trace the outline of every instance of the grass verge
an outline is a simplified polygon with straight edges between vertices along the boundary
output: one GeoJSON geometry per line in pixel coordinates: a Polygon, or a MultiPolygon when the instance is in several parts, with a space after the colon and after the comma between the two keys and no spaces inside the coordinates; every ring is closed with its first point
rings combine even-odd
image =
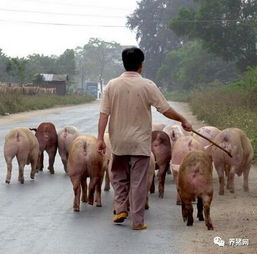
{"type": "Polygon", "coordinates": [[[94,99],[91,95],[68,95],[64,96],[50,95],[41,95],[29,96],[17,94],[9,94],[1,95],[0,93],[0,115],[15,113],[33,110],[43,109],[50,108],[56,106],[72,105],[84,103],[93,101],[94,99]]]}
{"type": "Polygon", "coordinates": [[[251,141],[254,149],[255,157],[255,163],[257,160],[257,87],[253,87],[250,89],[243,89],[237,85],[233,84],[223,88],[198,91],[193,92],[190,97],[189,102],[191,106],[193,112],[199,120],[203,120],[210,125],[216,126],[220,129],[223,129],[231,127],[236,127],[242,129],[247,135],[251,141]]]}

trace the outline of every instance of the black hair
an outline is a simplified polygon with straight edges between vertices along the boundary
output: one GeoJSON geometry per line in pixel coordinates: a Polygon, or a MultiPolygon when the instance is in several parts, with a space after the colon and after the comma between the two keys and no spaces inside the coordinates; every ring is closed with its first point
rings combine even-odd
{"type": "Polygon", "coordinates": [[[132,48],[127,48],[122,51],[122,59],[124,67],[126,71],[137,71],[142,63],[143,63],[144,59],[144,54],[142,50],[136,47],[130,47],[132,48]]]}

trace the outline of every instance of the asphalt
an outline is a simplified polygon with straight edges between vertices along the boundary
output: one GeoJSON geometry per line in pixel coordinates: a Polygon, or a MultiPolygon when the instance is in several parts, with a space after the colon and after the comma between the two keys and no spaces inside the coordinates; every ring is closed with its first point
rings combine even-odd
{"type": "MultiPolygon", "coordinates": [[[[131,231],[129,218],[123,225],[113,225],[112,220],[112,207],[113,191],[102,193],[102,201],[103,207],[98,207],[82,204],[80,213],[74,213],[72,209],[73,193],[72,187],[69,177],[65,175],[59,155],[57,153],[55,164],[55,175],[51,175],[45,167],[44,171],[37,174],[35,180],[29,179],[30,167],[26,165],[25,172],[25,182],[22,186],[18,181],[18,170],[16,161],[14,161],[11,184],[5,184],[6,165],[3,154],[4,137],[11,128],[20,126],[35,127],[44,121],[51,121],[58,128],[68,125],[76,126],[82,133],[96,134],[99,111],[99,102],[73,107],[60,109],[48,114],[37,114],[32,117],[26,117],[21,120],[2,123],[0,118],[0,250],[0,254],[16,254],[25,253],[34,254],[71,253],[76,254],[85,253],[89,254],[98,253],[134,253],[147,254],[154,253],[183,253],[183,248],[186,243],[184,234],[186,229],[181,217],[180,207],[175,205],[176,191],[171,175],[167,175],[164,199],[159,199],[157,193],[150,195],[150,209],[145,212],[145,221],[148,225],[148,229],[143,231],[131,231]]],[[[173,123],[153,109],[153,122],[173,123]]],[[[180,111],[179,104],[174,104],[175,108],[180,111]]],[[[44,161],[47,166],[47,154],[44,161]]]]}

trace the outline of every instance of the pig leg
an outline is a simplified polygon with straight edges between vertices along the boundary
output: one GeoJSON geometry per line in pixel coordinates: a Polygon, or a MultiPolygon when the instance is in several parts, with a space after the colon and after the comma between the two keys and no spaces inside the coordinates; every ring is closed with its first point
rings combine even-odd
{"type": "Polygon", "coordinates": [[[236,168],[232,167],[231,168],[228,175],[228,186],[231,193],[234,193],[234,181],[235,169],[236,168]]]}
{"type": "Polygon", "coordinates": [[[248,182],[248,177],[251,165],[247,166],[243,172],[243,176],[244,178],[243,182],[244,180],[243,185],[244,191],[247,192],[249,191],[248,182]]]}
{"type": "Polygon", "coordinates": [[[54,174],[54,165],[53,167],[54,163],[57,149],[56,151],[56,149],[51,149],[47,151],[49,156],[49,164],[48,168],[51,174],[54,174]]]}
{"type": "Polygon", "coordinates": [[[192,202],[190,201],[186,201],[185,204],[185,208],[187,211],[187,226],[192,226],[194,221],[193,218],[193,209],[192,202]]]}
{"type": "Polygon", "coordinates": [[[73,208],[74,212],[79,212],[80,210],[80,203],[81,187],[81,181],[80,177],[76,176],[71,176],[71,180],[73,185],[74,197],[73,208]]]}
{"type": "Polygon", "coordinates": [[[7,170],[6,181],[4,181],[8,184],[9,184],[11,179],[12,165],[12,159],[14,158],[6,158],[7,168],[7,170]]]}
{"type": "Polygon", "coordinates": [[[40,170],[38,171],[43,171],[44,165],[43,166],[44,158],[44,151],[41,151],[38,161],[38,166],[36,167],[40,170]]]}
{"type": "Polygon", "coordinates": [[[159,184],[159,198],[163,198],[164,196],[164,188],[166,173],[168,168],[167,165],[161,165],[159,168],[158,176],[159,184]]]}
{"type": "Polygon", "coordinates": [[[89,189],[88,199],[88,203],[89,205],[93,205],[94,203],[94,195],[96,183],[96,179],[94,178],[90,178],[89,189]]]}
{"type": "Polygon", "coordinates": [[[82,197],[81,201],[87,203],[87,178],[81,180],[82,193],[82,197]]]}
{"type": "Polygon", "coordinates": [[[219,178],[219,195],[224,195],[224,170],[222,166],[223,165],[215,165],[216,170],[219,178]]]}
{"type": "Polygon", "coordinates": [[[67,170],[67,157],[64,156],[62,157],[61,158],[64,168],[64,170],[66,174],[68,173],[67,170]]]}
{"type": "Polygon", "coordinates": [[[35,175],[36,171],[37,172],[36,168],[37,162],[37,158],[33,158],[32,160],[31,158],[31,171],[30,175],[31,179],[34,179],[35,175]]]}
{"type": "Polygon", "coordinates": [[[110,181],[108,169],[106,169],[105,174],[105,184],[104,191],[109,191],[110,189],[110,181]]]}
{"type": "Polygon", "coordinates": [[[188,215],[188,211],[186,209],[185,204],[182,200],[181,205],[182,216],[184,223],[187,219],[188,215]]]}
{"type": "Polygon", "coordinates": [[[23,183],[24,185],[24,172],[25,162],[24,161],[20,161],[18,159],[19,170],[19,174],[18,179],[22,185],[23,183]]]}
{"type": "Polygon", "coordinates": [[[205,223],[208,229],[209,230],[213,230],[213,227],[212,222],[210,216],[210,206],[212,199],[212,195],[208,194],[207,194],[202,197],[203,201],[204,211],[205,219],[205,223]]]}
{"type": "Polygon", "coordinates": [[[177,196],[176,205],[181,205],[181,199],[179,193],[177,191],[177,196]]]}
{"type": "Polygon", "coordinates": [[[197,218],[200,220],[198,221],[204,221],[203,212],[203,201],[201,197],[198,197],[197,200],[197,212],[198,210],[197,214],[197,218]]]}
{"type": "Polygon", "coordinates": [[[154,173],[153,177],[150,189],[150,193],[155,193],[155,175],[154,173]]]}
{"type": "Polygon", "coordinates": [[[102,207],[101,200],[101,186],[103,181],[103,177],[99,177],[96,181],[96,186],[95,184],[96,188],[96,206],[98,207],[102,207]]]}

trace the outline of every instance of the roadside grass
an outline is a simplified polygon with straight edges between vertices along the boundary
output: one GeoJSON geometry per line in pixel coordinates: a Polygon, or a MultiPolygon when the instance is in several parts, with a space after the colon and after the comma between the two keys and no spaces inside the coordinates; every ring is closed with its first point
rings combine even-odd
{"type": "Polygon", "coordinates": [[[56,106],[72,105],[84,103],[93,101],[94,99],[91,95],[68,95],[64,96],[50,95],[39,95],[31,96],[16,94],[6,94],[4,95],[0,94],[0,115],[2,115],[21,112],[33,110],[50,108],[56,106]]]}
{"type": "Polygon", "coordinates": [[[257,160],[257,87],[253,87],[250,89],[245,90],[238,86],[238,84],[233,84],[229,86],[218,89],[204,90],[192,93],[189,100],[189,103],[193,112],[199,120],[204,120],[207,124],[215,126],[221,129],[232,127],[236,127],[242,129],[247,135],[251,141],[254,148],[255,158],[255,163],[257,160]]]}
{"type": "Polygon", "coordinates": [[[176,90],[172,91],[168,91],[164,93],[164,97],[165,96],[167,100],[173,101],[184,102],[188,102],[189,99],[192,92],[188,90],[176,90]]]}

